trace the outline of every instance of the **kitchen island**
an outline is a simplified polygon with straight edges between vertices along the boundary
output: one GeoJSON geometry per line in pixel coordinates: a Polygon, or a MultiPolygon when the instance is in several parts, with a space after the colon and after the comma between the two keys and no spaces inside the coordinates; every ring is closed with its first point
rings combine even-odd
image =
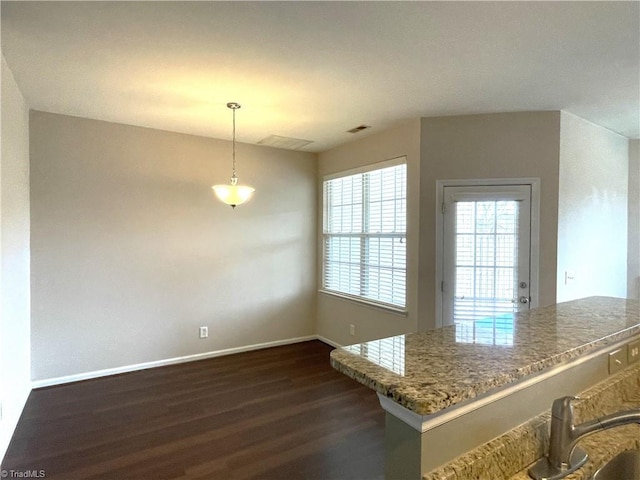
{"type": "Polygon", "coordinates": [[[605,297],[591,297],[506,316],[499,316],[467,324],[453,325],[430,331],[407,334],[339,348],[331,353],[331,364],[335,369],[375,390],[386,413],[386,478],[421,478],[425,473],[502,434],[550,408],[553,399],[563,395],[576,394],[609,376],[609,353],[618,351],[640,334],[640,307],[636,301],[605,297]]]}

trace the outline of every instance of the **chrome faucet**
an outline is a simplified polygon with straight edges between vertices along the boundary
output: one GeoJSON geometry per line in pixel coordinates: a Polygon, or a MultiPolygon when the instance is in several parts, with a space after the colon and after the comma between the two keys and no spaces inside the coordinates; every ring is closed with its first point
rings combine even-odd
{"type": "Polygon", "coordinates": [[[537,480],[555,480],[562,479],[582,466],[587,460],[588,456],[586,452],[576,445],[582,438],[593,433],[618,426],[634,423],[640,424],[640,409],[635,409],[612,414],[576,425],[574,425],[574,415],[572,401],[579,397],[568,396],[553,400],[552,409],[549,455],[540,460],[530,468],[528,472],[531,477],[537,480]]]}

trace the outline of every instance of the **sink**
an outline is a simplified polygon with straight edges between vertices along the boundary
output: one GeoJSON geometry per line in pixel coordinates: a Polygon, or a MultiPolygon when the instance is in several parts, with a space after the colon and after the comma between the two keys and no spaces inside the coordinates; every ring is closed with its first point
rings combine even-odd
{"type": "Polygon", "coordinates": [[[623,451],[611,460],[595,473],[591,480],[640,480],[640,449],[623,451]]]}

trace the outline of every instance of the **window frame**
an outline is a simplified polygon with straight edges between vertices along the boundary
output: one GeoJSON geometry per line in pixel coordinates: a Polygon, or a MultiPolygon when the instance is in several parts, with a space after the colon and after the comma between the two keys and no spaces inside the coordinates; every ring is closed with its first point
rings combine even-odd
{"type": "MultiPolygon", "coordinates": [[[[328,199],[326,194],[325,185],[327,181],[371,172],[396,166],[403,165],[408,169],[407,156],[402,156],[370,164],[365,166],[324,175],[321,183],[322,197],[322,210],[323,208],[321,231],[322,242],[321,253],[320,292],[326,294],[369,306],[406,315],[408,311],[408,269],[407,260],[409,252],[405,251],[405,264],[404,268],[405,278],[404,306],[385,302],[362,296],[330,289],[325,287],[327,261],[326,260],[326,240],[331,234],[327,233],[328,209],[328,199]]],[[[383,234],[367,232],[358,233],[350,235],[360,238],[400,237],[405,239],[405,246],[408,239],[407,231],[408,227],[408,172],[405,177],[405,215],[407,215],[404,234],[396,232],[383,234]]],[[[351,234],[342,234],[346,237],[351,234]]],[[[360,268],[364,268],[362,262],[360,268]]]]}

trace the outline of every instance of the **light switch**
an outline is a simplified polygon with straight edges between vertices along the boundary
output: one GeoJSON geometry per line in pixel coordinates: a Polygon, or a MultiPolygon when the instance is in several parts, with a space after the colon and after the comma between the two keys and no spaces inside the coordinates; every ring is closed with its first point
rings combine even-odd
{"type": "Polygon", "coordinates": [[[569,270],[565,271],[565,285],[570,285],[574,283],[575,283],[575,272],[572,270],[569,270]]]}
{"type": "Polygon", "coordinates": [[[609,374],[613,374],[623,369],[626,365],[627,355],[626,348],[624,349],[619,349],[609,353],[608,357],[609,363],[609,374]]]}

